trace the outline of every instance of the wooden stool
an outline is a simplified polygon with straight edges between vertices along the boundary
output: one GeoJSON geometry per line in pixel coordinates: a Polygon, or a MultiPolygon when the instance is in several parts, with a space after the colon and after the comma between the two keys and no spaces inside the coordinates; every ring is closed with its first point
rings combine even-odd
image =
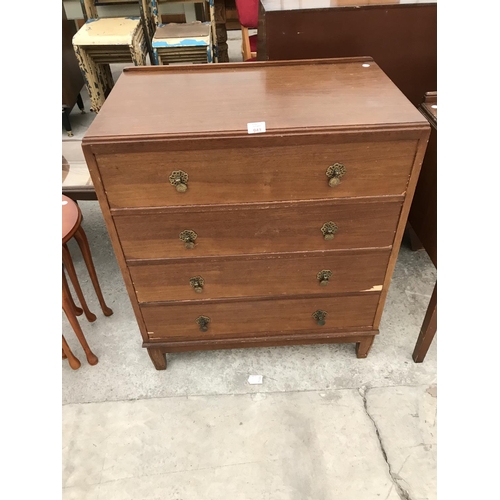
{"type": "MultiPolygon", "coordinates": [[[[74,237],[80,249],[101,307],[105,316],[109,316],[114,313],[105,303],[96,273],[86,235],[81,225],[82,215],[78,205],[72,200],[66,196],[62,195],[62,258],[63,262],[62,281],[62,307],[85,352],[89,364],[93,365],[97,364],[98,359],[92,352],[87,342],[76,317],[84,313],[88,321],[92,322],[96,320],[96,316],[90,311],[84,298],[67,244],[70,239],[74,237]],[[74,289],[80,302],[81,308],[76,305],[71,295],[65,274],[64,267],[68,273],[74,289]]],[[[63,336],[63,359],[67,358],[72,369],[78,369],[81,363],[75,358],[63,336]]]]}
{"type": "Polygon", "coordinates": [[[75,53],[88,90],[93,111],[98,113],[114,84],[109,64],[114,63],[132,62],[136,65],[146,65],[146,41],[140,18],[123,18],[89,19],[75,35],[72,40],[75,53]]]}
{"type": "Polygon", "coordinates": [[[212,35],[210,23],[193,22],[180,24],[172,23],[160,26],[156,30],[152,42],[153,55],[155,64],[193,63],[211,63],[213,59],[212,52],[212,35]]]}

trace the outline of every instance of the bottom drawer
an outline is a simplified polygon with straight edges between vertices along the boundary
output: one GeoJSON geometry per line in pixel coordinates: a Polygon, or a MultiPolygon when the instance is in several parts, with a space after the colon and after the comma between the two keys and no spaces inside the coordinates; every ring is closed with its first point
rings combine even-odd
{"type": "Polygon", "coordinates": [[[155,306],[142,304],[141,309],[150,339],[198,339],[255,336],[264,336],[268,334],[288,334],[294,332],[316,332],[334,329],[371,327],[379,299],[379,293],[367,293],[357,295],[315,298],[280,300],[263,300],[225,303],[213,303],[199,302],[192,304],[155,306]],[[327,314],[322,325],[312,316],[317,311],[325,311],[327,314]],[[209,318],[208,323],[198,319],[201,317],[209,318]]]}

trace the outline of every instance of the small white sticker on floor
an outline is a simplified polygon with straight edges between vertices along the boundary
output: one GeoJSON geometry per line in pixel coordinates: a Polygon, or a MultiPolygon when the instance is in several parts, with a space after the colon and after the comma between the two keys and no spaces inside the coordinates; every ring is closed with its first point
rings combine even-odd
{"type": "Polygon", "coordinates": [[[250,375],[248,379],[248,383],[254,385],[258,384],[262,384],[263,380],[263,376],[261,375],[250,375]]]}
{"type": "Polygon", "coordinates": [[[247,123],[248,134],[251,134],[262,133],[266,132],[266,126],[265,122],[256,122],[252,123],[247,123]]]}

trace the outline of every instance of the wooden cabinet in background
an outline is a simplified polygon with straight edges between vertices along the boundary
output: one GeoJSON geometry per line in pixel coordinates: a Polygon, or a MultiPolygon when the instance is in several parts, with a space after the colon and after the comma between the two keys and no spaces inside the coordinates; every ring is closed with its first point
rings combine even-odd
{"type": "Polygon", "coordinates": [[[392,0],[309,0],[305,1],[289,0],[260,0],[257,55],[257,60],[287,60],[363,56],[370,56],[415,106],[419,106],[424,93],[437,87],[437,0],[416,0],[412,1],[392,0]]]}

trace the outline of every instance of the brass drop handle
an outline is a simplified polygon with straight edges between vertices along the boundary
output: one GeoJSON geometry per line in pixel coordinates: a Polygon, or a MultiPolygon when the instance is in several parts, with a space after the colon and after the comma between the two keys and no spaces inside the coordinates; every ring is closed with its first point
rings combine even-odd
{"type": "Polygon", "coordinates": [[[205,332],[208,330],[208,325],[211,321],[211,319],[209,317],[205,316],[200,316],[195,320],[198,325],[199,325],[200,329],[200,331],[205,332]]]}
{"type": "Polygon", "coordinates": [[[195,276],[189,280],[190,284],[190,285],[194,290],[197,293],[202,293],[205,282],[205,280],[200,276],[195,276]]]}
{"type": "Polygon", "coordinates": [[[322,227],[321,226],[321,231],[325,240],[332,240],[337,232],[338,228],[337,224],[331,221],[324,223],[322,227]]]}
{"type": "Polygon", "coordinates": [[[330,187],[334,187],[341,183],[341,178],[345,175],[346,171],[346,167],[341,163],[336,163],[329,166],[326,171],[326,175],[328,179],[328,183],[330,187]]]}
{"type": "Polygon", "coordinates": [[[325,311],[321,310],[316,310],[312,315],[316,322],[319,326],[324,326],[326,322],[326,316],[329,314],[325,311]]]}
{"type": "Polygon", "coordinates": [[[317,274],[317,278],[321,286],[325,286],[329,284],[329,279],[332,275],[332,271],[328,270],[322,270],[317,274]]]}
{"type": "Polygon", "coordinates": [[[169,179],[170,183],[175,187],[178,192],[183,193],[187,191],[188,187],[187,183],[189,177],[187,173],[181,170],[177,170],[179,171],[174,171],[170,174],[169,179]]]}
{"type": "Polygon", "coordinates": [[[195,241],[197,237],[197,233],[191,230],[183,230],[179,235],[179,239],[185,243],[185,248],[188,249],[193,249],[195,245],[195,241]]]}

